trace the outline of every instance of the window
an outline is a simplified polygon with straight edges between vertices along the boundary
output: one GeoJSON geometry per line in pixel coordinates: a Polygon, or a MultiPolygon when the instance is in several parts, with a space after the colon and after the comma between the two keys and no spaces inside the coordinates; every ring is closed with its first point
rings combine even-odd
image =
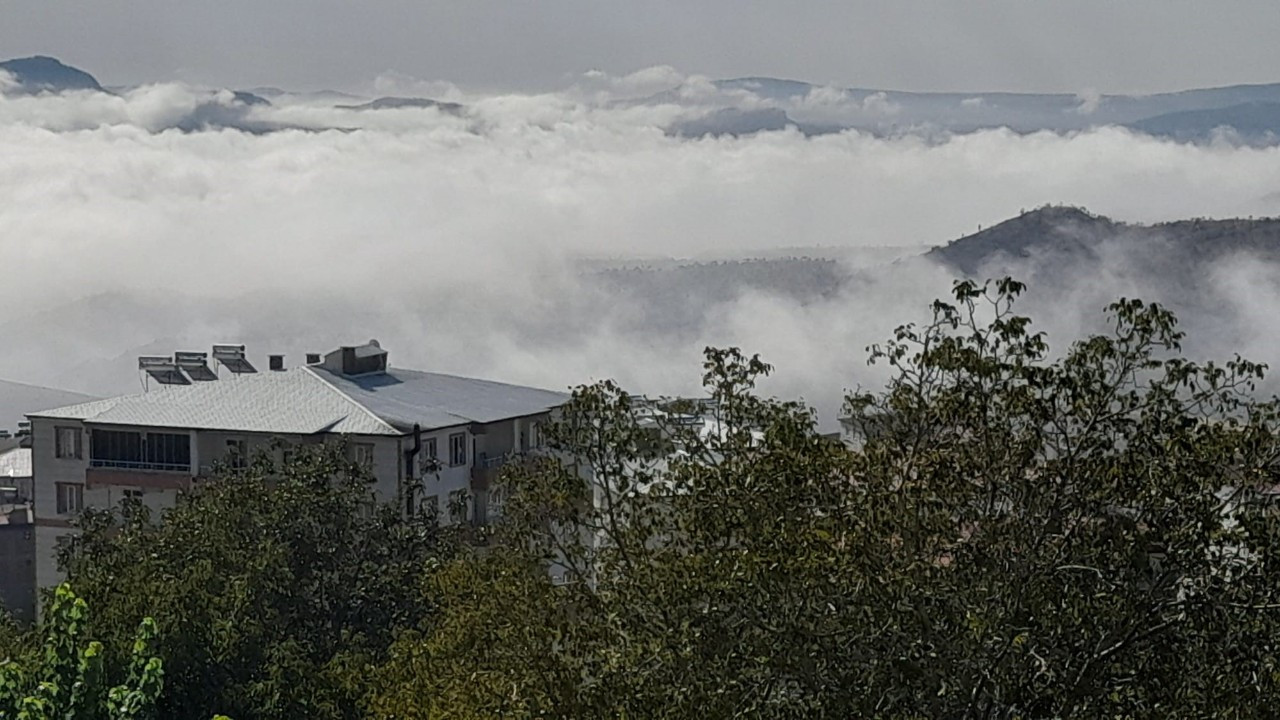
{"type": "Polygon", "coordinates": [[[228,465],[233,469],[242,469],[247,467],[247,452],[245,439],[228,439],[226,442],[226,460],[228,465]]]}
{"type": "Polygon", "coordinates": [[[542,423],[535,421],[530,424],[530,433],[529,445],[530,449],[536,449],[544,447],[544,441],[542,423]]]}
{"type": "Polygon", "coordinates": [[[421,511],[425,517],[433,518],[438,521],[440,512],[439,503],[439,496],[432,494],[424,497],[421,503],[421,511]]]}
{"type": "Polygon", "coordinates": [[[140,467],[143,461],[142,436],[140,432],[100,430],[93,429],[91,435],[90,459],[93,466],[102,467],[140,467]]]}
{"type": "Polygon", "coordinates": [[[65,459],[82,459],[82,436],[80,430],[75,427],[55,427],[55,457],[65,459]]]}
{"type": "Polygon", "coordinates": [[[438,459],[437,442],[436,438],[429,438],[423,440],[422,450],[419,454],[419,469],[422,476],[434,474],[439,479],[440,464],[438,459]]]}
{"type": "Polygon", "coordinates": [[[190,457],[190,437],[184,433],[146,433],[94,429],[91,435],[90,460],[93,467],[120,467],[153,470],[189,471],[191,466],[190,457]]]}
{"type": "Polygon", "coordinates": [[[147,433],[144,444],[145,464],[148,469],[171,470],[188,470],[190,466],[190,440],[188,434],[170,433],[147,433]]]}
{"type": "Polygon", "coordinates": [[[370,443],[358,443],[354,445],[354,461],[362,468],[368,470],[372,470],[374,462],[374,445],[370,443]]]}
{"type": "Polygon", "coordinates": [[[459,490],[449,493],[449,505],[448,510],[451,523],[461,523],[466,521],[468,513],[467,503],[468,497],[466,490],[459,490]]]}
{"type": "Polygon", "coordinates": [[[465,433],[456,433],[449,436],[449,458],[450,466],[454,467],[466,464],[467,459],[466,444],[466,437],[465,433]]]}
{"type": "Polygon", "coordinates": [[[488,493],[487,514],[487,518],[489,522],[495,521],[501,517],[506,497],[506,489],[503,487],[491,487],[488,493]]]}
{"type": "Polygon", "coordinates": [[[143,489],[124,489],[123,494],[124,498],[132,500],[138,500],[140,501],[144,494],[143,489]]]}
{"type": "Polygon", "coordinates": [[[55,483],[57,514],[79,514],[83,508],[83,485],[76,483],[55,483]]]}

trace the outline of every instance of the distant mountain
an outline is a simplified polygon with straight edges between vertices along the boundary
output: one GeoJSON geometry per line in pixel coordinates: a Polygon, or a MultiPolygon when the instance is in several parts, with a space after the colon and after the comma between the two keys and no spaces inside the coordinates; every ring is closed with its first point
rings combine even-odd
{"type": "Polygon", "coordinates": [[[780,109],[742,110],[734,108],[724,108],[707,114],[677,123],[668,128],[668,133],[674,136],[694,138],[725,135],[740,136],[754,134],[760,132],[782,130],[794,124],[785,111],[780,109]]]}
{"type": "Polygon", "coordinates": [[[1145,133],[1181,141],[1201,141],[1211,139],[1219,130],[1229,129],[1246,142],[1263,145],[1275,144],[1280,135],[1280,102],[1252,102],[1220,108],[1182,111],[1160,115],[1129,124],[1129,128],[1145,133]]]}
{"type": "Polygon", "coordinates": [[[272,106],[271,102],[262,96],[246,91],[233,91],[233,97],[236,102],[249,106],[272,106]]]}
{"type": "Polygon", "coordinates": [[[1004,273],[1070,276],[1072,270],[1122,262],[1128,274],[1158,279],[1167,284],[1191,286],[1206,265],[1241,253],[1256,261],[1280,263],[1280,218],[1207,220],[1195,219],[1149,225],[1121,223],[1074,207],[1046,207],[1026,213],[928,252],[926,257],[947,265],[967,276],[993,277],[1004,273]]]}
{"type": "Polygon", "coordinates": [[[27,413],[36,412],[93,400],[92,396],[61,390],[0,380],[0,430],[15,431],[18,423],[24,421],[27,413]]]}
{"type": "MultiPolygon", "coordinates": [[[[1008,128],[1018,132],[1054,131],[1067,132],[1108,125],[1133,125],[1168,114],[1280,103],[1280,84],[1233,86],[1148,95],[1050,94],[985,92],[907,92],[881,89],[829,87],[793,80],[762,77],[748,77],[714,81],[719,96],[708,97],[705,91],[685,92],[683,87],[660,93],[639,102],[683,105],[698,108],[710,118],[716,110],[733,107],[748,113],[770,108],[783,111],[791,123],[807,134],[855,129],[882,135],[926,131],[967,132],[990,128],[1008,128]]],[[[1224,125],[1257,124],[1252,116],[1227,116],[1224,125]]],[[[676,126],[674,134],[685,134],[676,126]]]]}
{"type": "Polygon", "coordinates": [[[353,104],[335,105],[337,109],[360,111],[411,108],[435,108],[443,112],[454,114],[461,113],[464,108],[461,104],[438,101],[426,98],[408,97],[381,97],[369,102],[361,104],[353,104]]]}
{"type": "Polygon", "coordinates": [[[295,101],[305,103],[327,103],[331,104],[343,102],[348,103],[364,102],[366,98],[358,95],[332,90],[325,90],[297,92],[269,86],[249,88],[246,92],[275,101],[295,101]]]}
{"type": "Polygon", "coordinates": [[[8,72],[17,80],[20,91],[30,93],[87,90],[105,92],[103,88],[93,76],[82,70],[64,64],[55,58],[44,56],[34,56],[0,62],[0,69],[8,72]]]}

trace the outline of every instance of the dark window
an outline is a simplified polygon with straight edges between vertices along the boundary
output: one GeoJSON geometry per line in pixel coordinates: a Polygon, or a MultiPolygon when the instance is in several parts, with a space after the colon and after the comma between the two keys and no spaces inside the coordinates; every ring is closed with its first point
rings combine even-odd
{"type": "Polygon", "coordinates": [[[82,438],[79,428],[73,427],[55,427],[55,454],[56,458],[77,459],[82,458],[82,438]]]}
{"type": "Polygon", "coordinates": [[[145,447],[146,463],[154,469],[190,469],[190,440],[186,434],[157,433],[148,433],[145,440],[145,447]]]}
{"type": "Polygon", "coordinates": [[[226,439],[227,455],[227,464],[234,469],[242,469],[247,467],[247,450],[245,440],[241,439],[226,439]]]}
{"type": "Polygon", "coordinates": [[[449,440],[450,466],[457,466],[465,464],[467,455],[466,450],[466,438],[465,433],[457,433],[449,436],[449,440]]]}
{"type": "Polygon", "coordinates": [[[145,435],[137,432],[101,430],[94,429],[91,435],[90,464],[96,467],[117,467],[156,470],[190,470],[190,441],[188,435],[173,433],[149,433],[145,435]]]}
{"type": "Polygon", "coordinates": [[[57,508],[57,514],[78,514],[83,508],[83,485],[72,483],[55,483],[57,508]]]}
{"type": "Polygon", "coordinates": [[[93,429],[91,439],[91,464],[96,466],[117,467],[139,467],[143,461],[142,434],[137,432],[100,430],[93,429]]]}

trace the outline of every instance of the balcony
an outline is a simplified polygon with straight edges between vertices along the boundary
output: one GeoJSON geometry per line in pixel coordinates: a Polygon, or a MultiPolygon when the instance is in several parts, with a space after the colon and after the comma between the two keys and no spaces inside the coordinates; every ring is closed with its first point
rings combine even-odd
{"type": "Polygon", "coordinates": [[[189,490],[191,483],[191,470],[189,466],[166,465],[159,467],[154,463],[117,463],[109,465],[100,465],[96,462],[92,462],[90,467],[85,470],[85,486],[91,489],[101,487],[121,486],[165,490],[189,490]]]}
{"type": "Polygon", "coordinates": [[[190,463],[172,463],[141,461],[131,461],[96,459],[90,459],[90,468],[107,468],[131,470],[136,470],[190,473],[190,463]]]}
{"type": "Polygon", "coordinates": [[[496,454],[478,453],[471,468],[472,490],[480,490],[487,489],[496,478],[503,467],[522,458],[520,453],[506,453],[496,454]]]}

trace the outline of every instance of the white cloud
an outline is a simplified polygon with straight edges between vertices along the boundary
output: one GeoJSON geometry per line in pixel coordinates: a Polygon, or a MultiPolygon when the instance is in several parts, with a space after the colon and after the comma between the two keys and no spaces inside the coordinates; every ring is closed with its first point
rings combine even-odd
{"type": "Polygon", "coordinates": [[[405,73],[390,70],[377,75],[372,84],[372,91],[375,96],[420,97],[445,101],[458,101],[463,99],[464,95],[460,88],[451,82],[439,80],[424,80],[405,73]]]}
{"type": "Polygon", "coordinates": [[[1079,105],[1073,110],[1077,113],[1083,115],[1090,115],[1097,111],[1103,99],[1102,95],[1095,89],[1089,88],[1077,94],[1077,98],[1079,105]]]}
{"type": "Polygon", "coordinates": [[[13,74],[6,70],[0,69],[0,96],[18,88],[19,84],[18,80],[13,74]]]}
{"type": "MultiPolygon", "coordinates": [[[[692,309],[687,327],[581,280],[577,257],[727,254],[797,246],[859,247],[939,244],[1046,202],[1070,202],[1129,221],[1260,214],[1275,206],[1263,190],[1280,186],[1280,150],[1225,146],[1178,145],[1110,128],[1070,135],[983,132],[935,141],[912,137],[881,139],[853,132],[808,139],[794,132],[691,141],[667,137],[660,126],[671,109],[592,105],[569,95],[469,96],[467,119],[433,112],[354,113],[304,107],[258,109],[260,119],[293,124],[358,123],[356,131],[282,132],[256,136],[237,132],[156,132],[209,97],[182,86],[161,85],[125,94],[0,99],[0,241],[5,267],[0,304],[11,312],[0,324],[0,367],[8,378],[103,391],[129,389],[133,354],[240,338],[259,352],[323,350],[338,342],[379,337],[399,365],[489,376],[556,387],[609,375],[644,391],[689,391],[698,385],[698,353],[705,344],[733,343],[762,353],[780,369],[770,391],[803,395],[831,411],[842,389],[878,378],[864,363],[866,345],[885,339],[896,323],[922,318],[928,299],[947,294],[950,282],[938,269],[909,263],[868,283],[807,303],[762,291],[692,309]]],[[[1047,304],[1049,318],[1067,332],[1093,315],[1124,277],[1098,277],[1069,302],[1079,316],[1047,304]]],[[[687,79],[689,93],[710,92],[701,80],[687,79]]]]}

